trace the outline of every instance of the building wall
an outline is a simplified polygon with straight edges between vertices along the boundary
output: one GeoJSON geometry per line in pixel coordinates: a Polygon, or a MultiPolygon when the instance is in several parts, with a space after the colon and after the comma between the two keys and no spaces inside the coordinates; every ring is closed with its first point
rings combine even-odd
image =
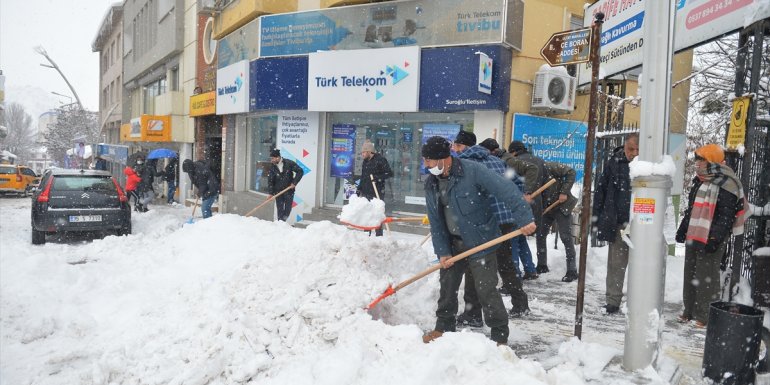
{"type": "Polygon", "coordinates": [[[166,62],[168,58],[178,54],[182,51],[184,38],[184,22],[185,0],[133,0],[125,2],[123,27],[124,41],[124,71],[125,83],[134,82],[133,87],[140,86],[137,82],[138,78],[162,63],[166,62]],[[141,33],[134,35],[134,29],[142,29],[141,33]]]}
{"type": "MultiPolygon", "coordinates": [[[[111,32],[108,40],[100,53],[102,57],[105,53],[105,48],[110,46],[110,56],[114,58],[110,60],[110,66],[104,71],[102,71],[100,79],[100,106],[99,123],[102,124],[102,139],[110,143],[116,143],[111,140],[116,138],[113,134],[115,129],[119,129],[122,121],[123,77],[123,30],[122,18],[115,23],[115,27],[111,32]],[[105,100],[105,91],[109,94],[105,100]],[[112,50],[114,46],[115,51],[112,50]]],[[[101,63],[105,63],[102,59],[101,63]]]]}

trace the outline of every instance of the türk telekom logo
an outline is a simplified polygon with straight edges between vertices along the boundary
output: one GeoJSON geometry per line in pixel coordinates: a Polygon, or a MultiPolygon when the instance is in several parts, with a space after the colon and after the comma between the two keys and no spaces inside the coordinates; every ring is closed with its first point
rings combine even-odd
{"type": "MultiPolygon", "coordinates": [[[[375,95],[375,100],[381,99],[384,95],[383,91],[376,87],[384,87],[388,85],[388,78],[391,79],[390,85],[396,85],[410,74],[398,65],[387,65],[384,70],[380,70],[378,76],[366,76],[346,75],[326,77],[315,77],[316,85],[317,88],[355,87],[364,87],[367,93],[373,90],[375,95]]],[[[404,67],[408,67],[410,62],[404,61],[404,67]]]]}
{"type": "Polygon", "coordinates": [[[243,79],[244,75],[241,72],[235,79],[233,84],[222,87],[217,87],[217,92],[218,96],[222,96],[229,95],[232,102],[235,103],[237,99],[237,95],[232,95],[239,93],[244,83],[243,79]]]}

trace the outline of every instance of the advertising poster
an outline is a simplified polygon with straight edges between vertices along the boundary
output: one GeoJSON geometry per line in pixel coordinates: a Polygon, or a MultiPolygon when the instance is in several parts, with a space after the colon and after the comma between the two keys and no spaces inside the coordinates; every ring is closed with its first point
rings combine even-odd
{"type": "MultiPolygon", "coordinates": [[[[522,22],[506,22],[506,0],[477,0],[473,1],[455,0],[412,0],[386,3],[263,16],[260,27],[260,57],[308,54],[319,51],[364,49],[406,46],[428,46],[502,44],[505,34],[521,37],[522,22]],[[505,31],[506,27],[517,31],[505,31]]],[[[518,12],[510,12],[509,18],[517,20],[518,12]]],[[[521,47],[520,40],[508,43],[521,47]]],[[[517,6],[523,9],[523,4],[513,2],[517,6]]]]}
{"type": "Polygon", "coordinates": [[[331,177],[349,178],[353,176],[355,165],[355,144],[356,126],[348,124],[335,124],[332,128],[331,163],[331,177]]]}
{"type": "MultiPolygon", "coordinates": [[[[461,125],[457,124],[425,124],[423,127],[422,145],[426,144],[428,139],[434,136],[444,137],[452,143],[461,129],[461,125]]],[[[420,170],[423,175],[428,174],[425,165],[423,160],[420,170]]]]}
{"type": "Polygon", "coordinates": [[[283,158],[293,160],[304,172],[304,176],[296,188],[291,216],[286,222],[293,223],[301,221],[304,214],[310,212],[316,199],[316,191],[315,187],[318,167],[317,163],[318,155],[315,150],[319,148],[319,113],[304,111],[278,111],[277,132],[278,138],[276,146],[280,151],[283,158]]]}
{"type": "Polygon", "coordinates": [[[221,69],[217,72],[216,87],[216,113],[220,115],[249,112],[249,63],[246,59],[221,69]]]}
{"type": "Polygon", "coordinates": [[[513,140],[521,141],[529,148],[531,153],[547,161],[557,162],[568,165],[576,171],[576,183],[582,183],[584,171],[587,126],[585,122],[547,118],[524,114],[515,114],[513,122],[513,140]]]}

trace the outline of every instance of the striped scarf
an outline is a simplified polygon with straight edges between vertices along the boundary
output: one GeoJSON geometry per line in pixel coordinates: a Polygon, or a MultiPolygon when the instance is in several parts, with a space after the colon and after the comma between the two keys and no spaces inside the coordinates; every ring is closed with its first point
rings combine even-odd
{"type": "Polygon", "coordinates": [[[740,180],[729,167],[716,163],[708,162],[705,171],[698,170],[698,176],[703,182],[697,190],[691,213],[686,239],[707,244],[711,225],[716,207],[719,190],[724,189],[737,197],[741,201],[742,209],[737,212],[732,231],[735,236],[743,234],[745,221],[750,212],[740,180]]]}

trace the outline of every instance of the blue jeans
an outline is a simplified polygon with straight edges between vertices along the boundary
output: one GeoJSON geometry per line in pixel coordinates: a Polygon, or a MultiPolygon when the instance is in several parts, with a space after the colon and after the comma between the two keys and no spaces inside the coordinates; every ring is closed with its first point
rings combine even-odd
{"type": "Polygon", "coordinates": [[[167,195],[167,203],[173,203],[176,190],[176,188],[175,181],[171,180],[173,181],[167,181],[168,186],[167,195]]]}
{"type": "Polygon", "coordinates": [[[212,216],[212,211],[211,209],[213,204],[217,201],[218,197],[218,194],[215,194],[208,198],[204,198],[202,201],[201,206],[202,217],[204,218],[208,218],[212,216]]]}
{"type": "Polygon", "coordinates": [[[532,259],[532,254],[527,242],[526,236],[521,235],[512,239],[512,259],[516,272],[517,276],[523,276],[519,267],[519,261],[521,259],[525,272],[536,273],[536,268],[532,259]]]}

